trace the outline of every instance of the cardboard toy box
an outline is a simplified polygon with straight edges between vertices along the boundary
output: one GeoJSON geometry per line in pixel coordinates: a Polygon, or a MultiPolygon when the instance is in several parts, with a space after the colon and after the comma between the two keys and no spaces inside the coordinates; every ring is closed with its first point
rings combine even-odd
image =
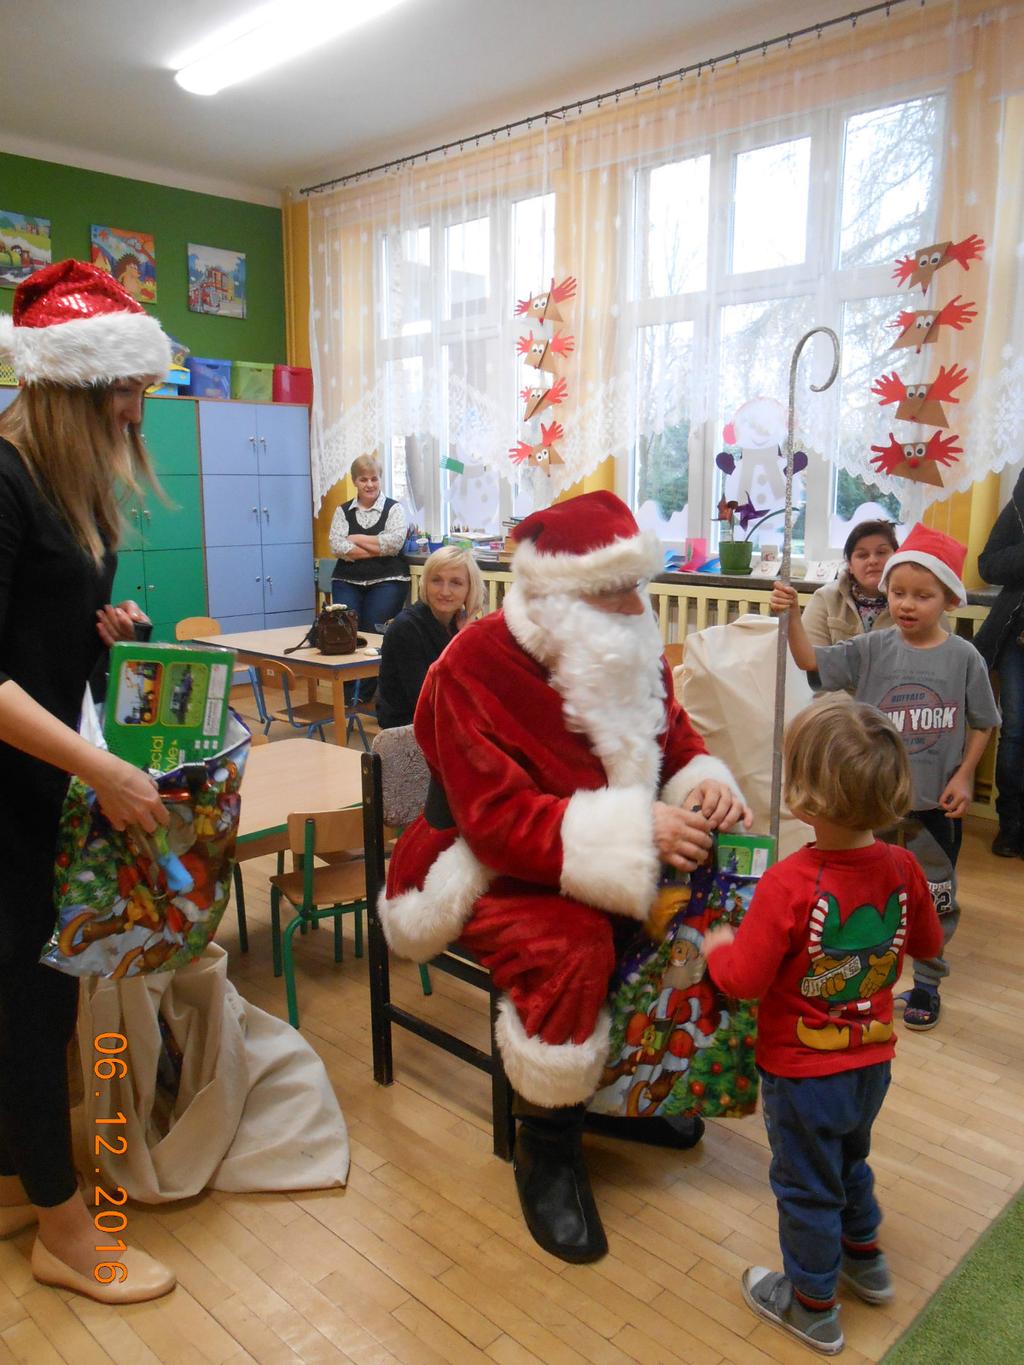
{"type": "Polygon", "coordinates": [[[135,765],[166,773],[184,764],[206,760],[221,750],[229,711],[229,694],[235,654],[228,650],[195,648],[184,644],[120,642],[112,646],[104,734],[109,750],[135,765]]]}

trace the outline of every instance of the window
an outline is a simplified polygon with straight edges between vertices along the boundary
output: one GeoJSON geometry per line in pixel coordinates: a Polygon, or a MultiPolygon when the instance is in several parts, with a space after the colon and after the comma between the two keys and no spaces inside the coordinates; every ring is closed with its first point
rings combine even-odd
{"type": "MultiPolygon", "coordinates": [[[[897,501],[821,457],[826,450],[849,455],[887,440],[889,414],[870,391],[873,380],[892,366],[888,323],[900,308],[891,262],[933,233],[941,178],[941,141],[945,116],[945,97],[933,93],[874,109],[825,109],[794,121],[770,143],[748,131],[730,134],[675,161],[638,170],[632,184],[633,286],[626,313],[633,337],[636,432],[628,487],[635,509],[669,541],[718,534],[713,511],[722,492],[769,511],[784,504],[784,473],[777,449],[785,439],[789,362],[797,340],[813,325],[828,325],[839,335],[844,350],[840,378],[820,399],[807,394],[808,377],[823,378],[830,357],[827,343],[801,360],[796,439],[810,450],[810,462],[795,488],[796,552],[825,559],[842,545],[851,518],[864,503],[877,504],[879,515],[895,515],[897,501]],[[714,460],[722,450],[733,460],[728,474],[714,460]],[[725,435],[742,435],[746,444],[729,444],[725,435]]],[[[781,516],[755,534],[761,543],[781,539],[781,516]]]]}
{"type": "Polygon", "coordinates": [[[454,527],[500,535],[502,518],[530,510],[530,489],[512,489],[479,459],[480,448],[499,439],[511,447],[521,434],[519,389],[536,381],[537,370],[524,370],[514,344],[522,324],[515,314],[515,301],[539,291],[554,273],[555,195],[547,194],[494,204],[467,217],[440,213],[415,229],[382,235],[378,288],[386,377],[388,486],[392,496],[403,499],[411,519],[434,536],[447,533],[454,527]]]}

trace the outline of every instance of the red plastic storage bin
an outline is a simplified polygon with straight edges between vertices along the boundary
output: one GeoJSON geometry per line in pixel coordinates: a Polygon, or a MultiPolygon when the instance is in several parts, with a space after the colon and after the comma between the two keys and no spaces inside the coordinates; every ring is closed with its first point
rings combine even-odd
{"type": "Polygon", "coordinates": [[[312,370],[307,367],[291,366],[278,364],[274,367],[272,395],[273,401],[295,403],[309,405],[312,400],[312,370]]]}

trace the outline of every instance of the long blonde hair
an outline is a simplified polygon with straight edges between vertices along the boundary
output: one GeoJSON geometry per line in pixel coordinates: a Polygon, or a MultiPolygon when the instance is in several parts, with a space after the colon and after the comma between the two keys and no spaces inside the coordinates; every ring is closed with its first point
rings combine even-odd
{"type": "Polygon", "coordinates": [[[140,492],[143,482],[159,489],[138,427],[130,423],[123,433],[116,428],[112,411],[113,385],[74,387],[48,383],[27,384],[0,418],[0,435],[15,447],[42,494],[51,502],[81,548],[99,566],[106,548],[117,549],[121,530],[120,504],[126,495],[140,492]]]}

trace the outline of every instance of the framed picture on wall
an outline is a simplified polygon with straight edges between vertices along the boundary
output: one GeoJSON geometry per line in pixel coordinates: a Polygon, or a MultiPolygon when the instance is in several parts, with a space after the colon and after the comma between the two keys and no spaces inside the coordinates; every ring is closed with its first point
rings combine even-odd
{"type": "Polygon", "coordinates": [[[112,274],[127,292],[139,302],[152,303],[157,300],[157,287],[154,237],[150,234],[106,226],[91,225],[91,264],[112,274]]]}
{"type": "Polygon", "coordinates": [[[246,318],[246,257],[243,253],[188,243],[189,309],[194,312],[215,314],[238,318],[246,318]]]}
{"type": "Polygon", "coordinates": [[[32,215],[0,210],[0,286],[15,287],[30,274],[51,262],[51,227],[50,220],[32,215]]]}

